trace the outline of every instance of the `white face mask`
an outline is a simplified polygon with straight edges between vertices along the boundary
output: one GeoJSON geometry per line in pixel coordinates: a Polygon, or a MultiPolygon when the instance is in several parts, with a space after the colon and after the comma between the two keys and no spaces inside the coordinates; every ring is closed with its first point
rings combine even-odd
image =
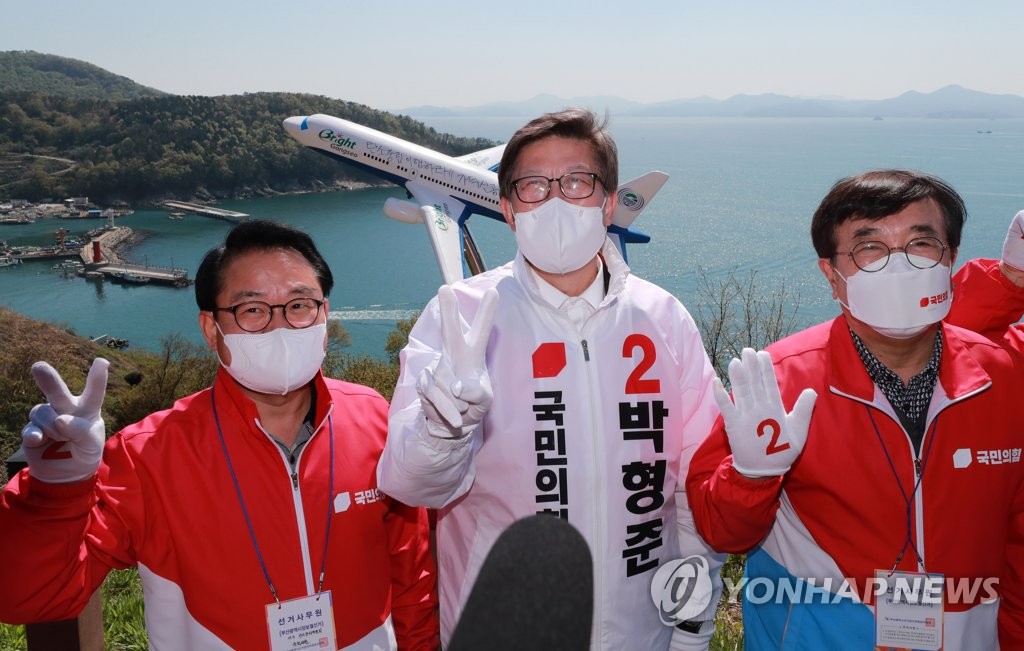
{"type": "Polygon", "coordinates": [[[537,268],[549,273],[562,274],[578,270],[592,260],[600,250],[607,233],[604,221],[603,205],[596,207],[583,207],[568,202],[555,196],[533,210],[514,214],[516,227],[515,232],[517,243],[524,256],[537,268]]]}
{"type": "Polygon", "coordinates": [[[299,329],[280,327],[268,333],[251,333],[225,334],[217,324],[231,357],[230,365],[222,364],[236,381],[254,392],[283,395],[307,384],[321,367],[325,354],[326,322],[299,329]]]}
{"type": "MultiPolygon", "coordinates": [[[[862,270],[846,278],[836,271],[837,275],[846,281],[848,306],[844,304],[855,318],[865,323],[884,336],[900,339],[912,337],[948,315],[952,302],[951,269],[941,264],[928,269],[917,268],[910,264],[906,256],[894,252],[885,266],[878,271],[862,270]]],[[[930,260],[913,256],[928,265],[930,260]]],[[[881,260],[871,265],[876,268],[885,260],[881,260]]]]}

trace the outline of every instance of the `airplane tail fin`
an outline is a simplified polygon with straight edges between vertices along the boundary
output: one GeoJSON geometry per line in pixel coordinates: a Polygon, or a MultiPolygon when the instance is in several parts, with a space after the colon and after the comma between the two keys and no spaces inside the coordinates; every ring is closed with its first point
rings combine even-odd
{"type": "Polygon", "coordinates": [[[617,190],[618,206],[612,218],[613,225],[625,229],[630,226],[668,179],[668,175],[659,171],[652,171],[632,180],[621,184],[617,190]]]}
{"type": "Polygon", "coordinates": [[[650,241],[650,236],[638,231],[629,230],[630,226],[668,179],[668,175],[659,171],[653,171],[620,185],[617,191],[618,205],[612,217],[612,224],[608,230],[608,235],[617,246],[624,259],[628,262],[626,247],[627,243],[646,243],[650,241]]]}

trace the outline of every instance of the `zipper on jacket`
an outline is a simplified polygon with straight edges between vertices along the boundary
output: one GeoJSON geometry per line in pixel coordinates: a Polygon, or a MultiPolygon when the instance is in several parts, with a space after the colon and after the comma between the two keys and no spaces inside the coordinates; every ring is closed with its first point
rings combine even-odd
{"type": "Polygon", "coordinates": [[[915,476],[919,478],[921,475],[921,461],[919,456],[915,456],[914,458],[915,476]]]}
{"type": "Polygon", "coordinates": [[[589,353],[588,344],[587,340],[583,339],[581,342],[585,361],[590,361],[589,353]]]}
{"type": "Polygon", "coordinates": [[[292,470],[291,475],[293,486],[293,490],[298,490],[299,486],[299,479],[297,471],[297,466],[296,459],[293,452],[289,457],[290,465],[292,470]]]}

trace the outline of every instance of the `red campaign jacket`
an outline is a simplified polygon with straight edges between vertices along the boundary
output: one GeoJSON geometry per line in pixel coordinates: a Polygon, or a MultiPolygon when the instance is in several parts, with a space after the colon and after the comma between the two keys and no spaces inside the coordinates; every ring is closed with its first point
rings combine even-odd
{"type": "MultiPolygon", "coordinates": [[[[868,375],[856,351],[844,316],[786,338],[768,347],[778,375],[783,402],[789,410],[802,390],[811,387],[818,393],[805,448],[788,473],[781,479],[755,482],[732,469],[732,457],[721,417],[691,462],[687,490],[698,531],[717,551],[744,552],[757,547],[793,577],[851,579],[861,586],[879,569],[891,569],[908,533],[906,503],[893,474],[910,493],[917,476],[913,448],[896,415],[868,375]]],[[[998,578],[998,634],[1003,649],[1024,646],[1024,490],[1024,428],[1016,407],[1024,393],[1024,370],[1020,356],[969,331],[943,324],[943,342],[938,383],[929,409],[921,457],[929,449],[919,491],[912,500],[912,536],[929,572],[941,572],[948,578],[998,578]],[[999,451],[999,463],[991,462],[992,451],[999,451]]],[[[946,605],[946,649],[989,648],[956,643],[980,632],[994,639],[995,603],[979,604],[977,599],[946,605]]],[[[919,571],[913,552],[907,550],[898,565],[900,570],[919,571]]]]}
{"type": "Polygon", "coordinates": [[[335,628],[340,649],[395,649],[394,638],[402,649],[437,649],[438,639],[434,567],[429,551],[426,512],[391,501],[376,489],[375,468],[386,437],[388,404],[372,389],[317,376],[316,432],[301,452],[295,478],[281,449],[256,425],[257,409],[222,368],[213,387],[177,401],[171,409],[153,414],[108,439],[97,478],[70,484],[44,484],[21,472],[0,493],[0,580],[0,620],[16,624],[76,617],[111,568],[139,567],[145,595],[147,628],[151,649],[268,649],[266,606],[274,601],[260,565],[217,432],[211,395],[263,562],[281,601],[315,593],[324,553],[325,531],[331,518],[323,589],[332,591],[335,628]],[[328,501],[330,441],[333,423],[335,488],[328,501]]]}
{"type": "Polygon", "coordinates": [[[1003,341],[1018,351],[1024,351],[1024,325],[1015,325],[1024,313],[1024,288],[1017,287],[1000,272],[998,259],[975,259],[967,262],[953,277],[954,301],[946,321],[979,333],[995,341],[1003,341]]]}

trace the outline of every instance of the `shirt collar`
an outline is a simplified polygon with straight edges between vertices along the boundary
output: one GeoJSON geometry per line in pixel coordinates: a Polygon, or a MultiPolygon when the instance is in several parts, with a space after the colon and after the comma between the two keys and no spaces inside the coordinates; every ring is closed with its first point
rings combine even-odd
{"type": "MultiPolygon", "coordinates": [[[[604,277],[604,264],[601,256],[597,256],[598,269],[594,279],[580,296],[596,310],[600,305],[605,296],[604,277]]],[[[527,266],[531,275],[535,281],[541,297],[554,308],[558,309],[568,300],[572,298],[559,290],[545,280],[531,267],[527,266]]]]}
{"type": "Polygon", "coordinates": [[[867,347],[855,332],[850,331],[856,349],[872,381],[879,386],[891,403],[900,403],[911,415],[916,417],[920,411],[926,408],[937,381],[943,341],[941,327],[936,332],[932,354],[925,368],[905,384],[897,374],[882,363],[867,347]],[[912,402],[914,406],[907,408],[912,402]]]}

